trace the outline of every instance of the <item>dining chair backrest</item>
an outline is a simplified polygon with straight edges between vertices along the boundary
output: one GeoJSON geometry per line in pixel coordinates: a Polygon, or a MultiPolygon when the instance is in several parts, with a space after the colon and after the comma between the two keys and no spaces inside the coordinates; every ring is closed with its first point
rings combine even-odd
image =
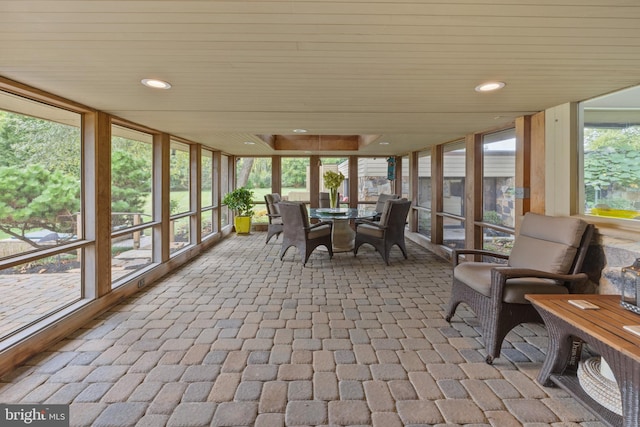
{"type": "Polygon", "coordinates": [[[387,200],[393,200],[398,199],[401,197],[399,195],[395,194],[384,194],[384,193],[379,195],[376,204],[376,209],[375,207],[376,212],[381,213],[384,207],[387,200]]]}
{"type": "Polygon", "coordinates": [[[319,207],[322,208],[330,208],[330,197],[328,192],[320,192],[319,195],[319,207]]]}
{"type": "Polygon", "coordinates": [[[270,193],[272,194],[267,194],[264,196],[268,214],[271,215],[278,215],[280,214],[278,204],[281,200],[280,194],[276,193],[270,193]]]}

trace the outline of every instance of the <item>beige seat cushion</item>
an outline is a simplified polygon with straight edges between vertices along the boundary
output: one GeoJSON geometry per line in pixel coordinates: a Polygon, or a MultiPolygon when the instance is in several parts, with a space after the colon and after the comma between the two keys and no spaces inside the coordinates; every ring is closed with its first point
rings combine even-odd
{"type": "Polygon", "coordinates": [[[323,225],[315,228],[310,231],[309,230],[308,237],[309,239],[313,239],[331,234],[331,226],[329,225],[323,225]]]}
{"type": "MultiPolygon", "coordinates": [[[[518,278],[507,280],[503,301],[508,303],[525,304],[529,303],[523,296],[529,293],[565,294],[569,292],[566,287],[556,284],[553,280],[536,278],[518,278]]],[[[497,267],[507,267],[503,264],[476,262],[463,262],[454,269],[454,278],[463,282],[476,291],[486,296],[490,296],[491,282],[491,269],[497,267]]]]}
{"type": "Polygon", "coordinates": [[[357,228],[357,232],[362,234],[372,236],[377,238],[381,238],[385,235],[384,234],[383,230],[377,227],[367,224],[359,224],[357,228]]]}

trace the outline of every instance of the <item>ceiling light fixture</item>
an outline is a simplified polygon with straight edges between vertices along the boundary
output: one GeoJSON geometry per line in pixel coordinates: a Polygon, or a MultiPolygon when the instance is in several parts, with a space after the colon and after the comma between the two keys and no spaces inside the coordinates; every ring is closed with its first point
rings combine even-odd
{"type": "Polygon", "coordinates": [[[383,141],[378,144],[380,145],[389,145],[390,143],[386,141],[383,141]]]}
{"type": "Polygon", "coordinates": [[[487,82],[479,85],[475,87],[475,91],[480,92],[489,92],[497,90],[504,88],[506,84],[503,82],[498,81],[495,81],[491,82],[487,82]]]}
{"type": "Polygon", "coordinates": [[[158,89],[169,89],[173,86],[168,82],[156,79],[142,79],[141,82],[144,85],[151,88],[158,89]]]}
{"type": "Polygon", "coordinates": [[[245,141],[244,144],[247,145],[255,145],[255,142],[251,141],[245,141]]]}
{"type": "Polygon", "coordinates": [[[305,129],[294,129],[293,132],[296,133],[306,133],[309,131],[305,129]]]}

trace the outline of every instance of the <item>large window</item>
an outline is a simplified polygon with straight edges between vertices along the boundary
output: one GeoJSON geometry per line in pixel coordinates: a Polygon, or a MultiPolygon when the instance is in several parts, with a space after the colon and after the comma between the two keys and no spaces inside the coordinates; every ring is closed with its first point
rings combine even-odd
{"type": "Polygon", "coordinates": [[[483,190],[483,222],[487,224],[483,229],[483,248],[506,253],[510,252],[513,240],[513,232],[508,232],[505,228],[513,230],[515,223],[515,184],[516,150],[515,129],[508,129],[503,131],[484,135],[482,140],[483,190]]]}
{"type": "Polygon", "coordinates": [[[418,219],[418,232],[426,237],[431,238],[431,212],[432,208],[431,204],[432,198],[431,151],[425,151],[418,154],[418,199],[416,203],[418,219]]]}
{"type": "Polygon", "coordinates": [[[284,200],[310,202],[309,174],[310,160],[308,157],[283,157],[281,160],[281,166],[282,174],[281,178],[282,196],[284,200]]]}
{"type": "Polygon", "coordinates": [[[213,152],[206,149],[202,149],[201,154],[201,238],[209,235],[216,231],[214,225],[214,178],[214,159],[213,152]]]}
{"type": "Polygon", "coordinates": [[[268,220],[264,196],[272,192],[272,162],[271,158],[249,157],[241,157],[236,159],[236,188],[245,187],[249,189],[253,192],[253,200],[255,204],[254,213],[252,220],[255,223],[267,223],[268,220]]]}
{"type": "Polygon", "coordinates": [[[358,160],[358,200],[359,204],[376,204],[379,194],[390,194],[394,193],[392,183],[388,178],[388,163],[385,157],[371,158],[366,158],[360,157],[358,160]]]}
{"type": "Polygon", "coordinates": [[[191,244],[191,221],[192,211],[191,207],[190,162],[190,145],[172,140],[170,154],[170,209],[171,213],[170,230],[170,252],[174,253],[191,244]]]}
{"type": "Polygon", "coordinates": [[[403,156],[402,159],[402,168],[401,177],[398,177],[402,180],[401,183],[401,197],[405,198],[410,199],[411,189],[411,181],[410,176],[411,173],[409,160],[409,156],[403,156]]]}
{"type": "Polygon", "coordinates": [[[151,226],[153,219],[153,194],[152,190],[153,168],[153,135],[117,125],[112,125],[111,172],[111,208],[112,240],[111,244],[112,266],[112,281],[118,284],[124,284],[123,279],[135,274],[152,263],[153,237],[151,226]]]}
{"type": "Polygon", "coordinates": [[[461,142],[449,144],[444,147],[443,164],[443,213],[444,218],[443,243],[452,248],[463,248],[465,245],[465,231],[464,226],[465,204],[465,176],[466,154],[465,144],[463,140],[461,142]]]}
{"type": "MultiPolygon", "coordinates": [[[[221,200],[223,200],[225,195],[230,191],[230,182],[229,171],[230,173],[229,165],[230,157],[226,155],[221,155],[220,171],[220,176],[221,200]]],[[[222,205],[220,209],[221,221],[221,226],[224,227],[230,225],[230,213],[229,209],[226,205],[222,205]]]]}
{"type": "Polygon", "coordinates": [[[83,248],[88,243],[83,243],[84,233],[82,227],[82,171],[81,114],[50,106],[0,91],[0,339],[5,338],[83,298],[83,248]]]}
{"type": "MultiPolygon", "coordinates": [[[[349,201],[350,194],[349,193],[349,162],[348,158],[340,157],[324,157],[320,159],[319,180],[319,192],[329,192],[329,189],[324,186],[324,173],[327,171],[337,172],[342,173],[345,178],[341,185],[338,188],[339,206],[345,207],[349,201]]],[[[363,199],[358,198],[359,202],[363,199]]]]}
{"type": "Polygon", "coordinates": [[[582,103],[584,128],[583,129],[583,166],[582,207],[587,215],[630,221],[640,221],[640,87],[635,87],[582,103]]]}

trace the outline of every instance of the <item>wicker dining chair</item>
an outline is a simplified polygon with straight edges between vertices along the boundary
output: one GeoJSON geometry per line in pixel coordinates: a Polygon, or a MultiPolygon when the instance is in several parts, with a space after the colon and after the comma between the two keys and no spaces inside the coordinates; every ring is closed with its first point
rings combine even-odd
{"type": "Polygon", "coordinates": [[[332,240],[332,222],[323,221],[310,225],[308,212],[305,204],[301,202],[281,201],[279,205],[283,223],[283,240],[279,258],[282,260],[286,252],[291,246],[295,246],[298,250],[303,260],[303,267],[312,253],[318,246],[325,246],[331,259],[333,255],[332,240]]]}
{"type": "Polygon", "coordinates": [[[521,323],[543,323],[536,309],[523,297],[527,294],[549,294],[568,293],[573,286],[579,287],[588,280],[588,276],[580,271],[593,234],[593,226],[578,218],[556,217],[526,213],[510,254],[506,255],[489,251],[468,249],[454,250],[452,255],[453,271],[453,282],[450,301],[445,313],[446,322],[450,322],[459,304],[465,302],[476,315],[480,323],[487,354],[485,361],[490,364],[499,356],[503,341],[508,332],[521,323]],[[506,263],[473,261],[459,262],[462,254],[469,256],[480,256],[506,260],[506,263]]]}
{"type": "Polygon", "coordinates": [[[405,229],[407,216],[411,205],[411,201],[404,199],[387,199],[381,213],[381,217],[379,222],[364,219],[356,220],[355,225],[355,235],[354,256],[356,256],[359,248],[362,244],[368,243],[373,246],[382,257],[386,264],[390,266],[389,257],[391,249],[395,244],[399,247],[405,259],[407,259],[407,253],[405,243],[405,229]]]}
{"type": "Polygon", "coordinates": [[[264,197],[267,209],[268,223],[267,235],[266,240],[266,244],[275,235],[277,239],[283,230],[283,226],[282,219],[280,213],[278,204],[281,200],[280,194],[276,193],[266,194],[264,197]]]}
{"type": "Polygon", "coordinates": [[[382,193],[384,194],[379,194],[378,197],[375,208],[376,214],[373,219],[373,221],[380,221],[381,215],[385,205],[386,200],[395,200],[400,198],[400,196],[396,194],[388,194],[382,193]]]}

